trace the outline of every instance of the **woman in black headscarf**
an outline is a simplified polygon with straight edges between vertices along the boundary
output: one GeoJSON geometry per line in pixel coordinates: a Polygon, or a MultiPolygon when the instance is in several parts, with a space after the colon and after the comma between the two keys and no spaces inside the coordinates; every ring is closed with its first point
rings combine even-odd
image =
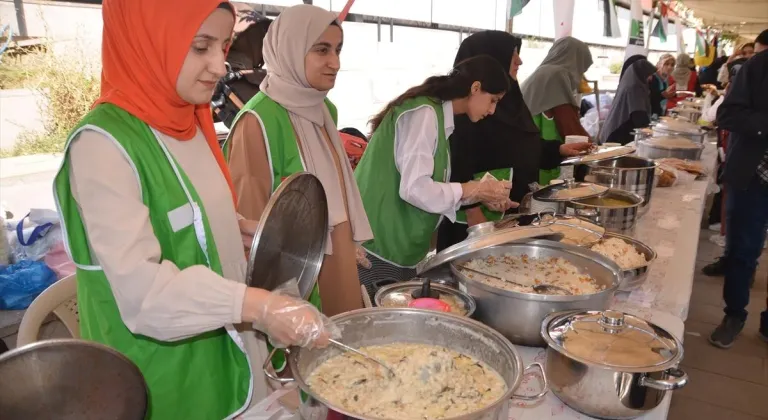
{"type": "Polygon", "coordinates": [[[624,76],[620,81],[612,106],[601,133],[601,142],[615,142],[624,145],[634,140],[632,131],[637,128],[647,127],[650,123],[650,119],[652,111],[651,106],[649,79],[656,71],[655,66],[645,59],[640,59],[631,64],[628,68],[624,76]]]}
{"type": "Polygon", "coordinates": [[[642,60],[647,60],[647,57],[644,55],[639,54],[631,56],[624,62],[620,74],[620,80],[624,75],[627,69],[633,64],[637,61],[642,60]]]}
{"type": "MultiPolygon", "coordinates": [[[[495,113],[476,123],[471,123],[467,117],[461,115],[455,119],[455,129],[450,137],[451,157],[451,182],[462,182],[482,178],[488,171],[498,179],[514,180],[510,195],[512,201],[519,202],[529,191],[528,185],[538,181],[540,169],[552,169],[558,167],[564,156],[575,156],[590,144],[565,144],[543,140],[524,101],[519,85],[516,80],[518,68],[523,63],[519,56],[522,40],[508,33],[500,31],[483,31],[471,35],[462,42],[455,59],[456,63],[478,55],[490,55],[509,71],[512,87],[497,105],[495,113]]],[[[475,206],[459,212],[455,223],[444,219],[438,230],[437,249],[442,250],[465,239],[467,226],[501,218],[503,214],[490,211],[482,206],[475,206]]]]}

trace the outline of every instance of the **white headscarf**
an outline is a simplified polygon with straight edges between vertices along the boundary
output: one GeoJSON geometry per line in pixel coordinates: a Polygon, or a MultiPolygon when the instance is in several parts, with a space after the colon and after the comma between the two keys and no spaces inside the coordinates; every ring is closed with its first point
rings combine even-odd
{"type": "MultiPolygon", "coordinates": [[[[314,89],[307,80],[305,70],[305,57],[314,43],[336,19],[335,14],[313,5],[297,5],[284,10],[271,25],[264,40],[263,53],[267,74],[260,86],[261,91],[288,111],[292,125],[301,143],[302,156],[307,170],[319,178],[327,196],[329,215],[329,224],[331,228],[349,219],[353,232],[353,239],[357,242],[369,241],[373,236],[351,168],[335,125],[324,101],[328,92],[314,89]],[[332,153],[336,154],[340,164],[346,191],[342,192],[334,157],[332,153]],[[334,150],[329,148],[323,132],[324,127],[334,150]],[[346,210],[344,196],[346,195],[346,210]]],[[[327,253],[333,249],[329,246],[327,253]]]]}

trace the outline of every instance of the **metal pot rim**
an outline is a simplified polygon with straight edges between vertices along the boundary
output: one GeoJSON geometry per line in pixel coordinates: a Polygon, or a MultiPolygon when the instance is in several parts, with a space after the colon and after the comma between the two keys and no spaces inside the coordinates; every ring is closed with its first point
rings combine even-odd
{"type": "MultiPolygon", "coordinates": [[[[476,300],[470,295],[460,290],[444,285],[432,282],[430,288],[434,288],[441,292],[455,295],[461,297],[466,305],[466,309],[467,313],[459,316],[466,317],[471,317],[474,313],[476,309],[476,300]]],[[[410,281],[398,282],[381,287],[374,296],[374,302],[377,307],[385,308],[381,306],[381,301],[385,296],[387,294],[401,288],[412,287],[419,287],[423,284],[422,281],[414,280],[408,280],[410,281]]]]}
{"type": "Polygon", "coordinates": [[[606,194],[601,198],[609,197],[612,195],[617,195],[632,200],[632,204],[625,207],[613,207],[589,204],[581,202],[584,200],[579,199],[568,202],[569,205],[574,205],[586,208],[591,208],[603,210],[621,210],[639,207],[645,202],[644,198],[635,193],[615,188],[610,188],[606,194]]]}
{"type": "MultiPolygon", "coordinates": [[[[505,402],[511,399],[522,381],[524,373],[524,368],[522,359],[514,345],[500,333],[484,324],[466,317],[453,314],[433,311],[424,309],[404,308],[362,308],[333,316],[329,319],[335,322],[366,315],[370,313],[387,312],[414,313],[437,317],[444,317],[470,328],[479,329],[497,338],[509,355],[515,365],[516,371],[515,379],[513,384],[507,383],[507,391],[494,402],[479,409],[461,416],[447,418],[443,420],[470,420],[481,412],[494,409],[505,402]]],[[[293,380],[298,384],[299,388],[338,413],[354,418],[361,419],[360,414],[349,412],[340,408],[326,400],[318,396],[304,380],[298,369],[296,360],[302,349],[300,348],[292,347],[286,350],[288,364],[293,375],[293,380]]],[[[363,420],[386,420],[380,418],[368,417],[363,420]]]]}
{"type": "MultiPolygon", "coordinates": [[[[621,283],[623,278],[623,270],[615,263],[606,257],[591,250],[573,245],[577,249],[572,249],[565,245],[557,242],[542,240],[537,240],[524,243],[524,245],[534,245],[552,248],[558,248],[581,257],[593,260],[599,263],[609,269],[615,274],[613,284],[605,289],[593,294],[571,295],[546,295],[531,293],[521,292],[497,288],[469,278],[461,273],[460,269],[455,262],[451,262],[451,270],[458,279],[460,283],[469,283],[490,293],[497,295],[531,301],[562,302],[574,302],[592,299],[594,297],[606,294],[612,294],[617,290],[621,283]]],[[[513,244],[506,244],[505,246],[515,245],[513,244]]]]}
{"type": "Polygon", "coordinates": [[[622,168],[606,165],[600,165],[600,163],[607,162],[611,161],[601,161],[586,165],[596,169],[604,169],[614,171],[622,171],[620,172],[629,171],[654,170],[660,165],[654,160],[643,157],[634,155],[630,155],[615,159],[616,160],[629,157],[640,160],[645,161],[651,165],[645,167],[629,168],[622,168]]]}
{"type": "MultiPolygon", "coordinates": [[[[581,309],[566,311],[551,313],[544,318],[541,325],[540,334],[547,344],[547,350],[553,350],[565,357],[586,365],[604,370],[619,372],[636,373],[646,373],[661,372],[677,366],[683,357],[684,351],[681,341],[673,334],[669,333],[669,335],[674,341],[677,347],[677,353],[669,360],[660,365],[649,367],[619,367],[609,366],[591,361],[569,353],[559,347],[559,345],[549,336],[549,328],[552,322],[561,318],[586,311],[581,309]]],[[[665,331],[662,327],[655,326],[665,331]]]]}

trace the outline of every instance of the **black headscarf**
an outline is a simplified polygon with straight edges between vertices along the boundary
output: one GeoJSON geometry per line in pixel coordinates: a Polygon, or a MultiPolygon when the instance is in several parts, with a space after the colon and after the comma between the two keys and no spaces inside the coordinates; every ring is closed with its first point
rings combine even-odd
{"type": "Polygon", "coordinates": [[[631,56],[624,62],[624,63],[621,70],[620,77],[620,81],[623,76],[628,68],[633,64],[638,61],[643,59],[647,59],[647,57],[643,55],[639,54],[631,56]]]}
{"type": "MultiPolygon", "coordinates": [[[[474,174],[495,169],[513,168],[513,186],[510,196],[513,201],[520,201],[528,191],[528,183],[537,181],[541,153],[540,134],[524,101],[519,85],[516,80],[511,80],[511,88],[498,104],[494,114],[476,123],[472,123],[465,115],[456,117],[454,133],[450,136],[451,152],[451,180],[455,182],[465,182],[471,180],[474,174]]],[[[485,54],[494,58],[506,69],[510,69],[515,50],[520,51],[522,40],[508,33],[500,31],[481,31],[470,36],[461,43],[454,63],[476,56],[485,54]]]]}
{"type": "Polygon", "coordinates": [[[712,64],[706,67],[702,68],[699,74],[699,84],[711,84],[720,88],[723,86],[718,82],[717,77],[721,67],[726,64],[728,58],[724,56],[715,59],[712,64]]]}

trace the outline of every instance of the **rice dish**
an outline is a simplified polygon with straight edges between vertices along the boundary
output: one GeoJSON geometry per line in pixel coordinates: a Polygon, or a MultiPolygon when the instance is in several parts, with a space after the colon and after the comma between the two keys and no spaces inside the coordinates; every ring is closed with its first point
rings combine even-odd
{"type": "Polygon", "coordinates": [[[439,346],[423,344],[394,343],[390,344],[361,347],[361,350],[383,361],[395,371],[395,377],[391,378],[381,372],[380,368],[357,355],[347,352],[330,358],[313,370],[306,382],[323,399],[348,411],[362,416],[396,420],[413,420],[450,418],[468,414],[487,407],[500,399],[508,389],[503,378],[490,366],[470,356],[439,346]]]}
{"type": "Polygon", "coordinates": [[[606,239],[592,246],[591,250],[596,252],[610,259],[619,265],[623,269],[630,269],[640,267],[646,265],[647,261],[645,255],[637,251],[635,247],[619,238],[615,238],[606,239]]]}
{"type": "MultiPolygon", "coordinates": [[[[508,253],[502,256],[489,256],[483,259],[474,259],[464,265],[468,268],[476,270],[505,280],[501,280],[465,270],[461,272],[470,279],[476,280],[496,288],[525,293],[538,294],[532,287],[538,285],[550,285],[559,287],[567,290],[574,295],[583,295],[596,293],[604,289],[590,275],[581,273],[575,265],[563,258],[557,257],[542,259],[533,258],[526,255],[513,255],[508,253]]],[[[566,294],[553,292],[551,294],[566,294]]]]}

